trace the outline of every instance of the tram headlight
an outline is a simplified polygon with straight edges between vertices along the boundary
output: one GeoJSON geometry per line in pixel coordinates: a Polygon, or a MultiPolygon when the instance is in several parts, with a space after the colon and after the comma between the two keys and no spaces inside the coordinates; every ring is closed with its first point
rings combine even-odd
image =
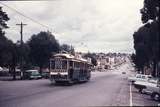
{"type": "Polygon", "coordinates": [[[59,73],[55,72],[50,72],[50,75],[57,75],[59,73]]]}
{"type": "Polygon", "coordinates": [[[50,75],[68,75],[68,72],[50,72],[50,75]]]}
{"type": "Polygon", "coordinates": [[[60,72],[62,73],[58,73],[61,75],[68,75],[68,72],[60,72]]]}

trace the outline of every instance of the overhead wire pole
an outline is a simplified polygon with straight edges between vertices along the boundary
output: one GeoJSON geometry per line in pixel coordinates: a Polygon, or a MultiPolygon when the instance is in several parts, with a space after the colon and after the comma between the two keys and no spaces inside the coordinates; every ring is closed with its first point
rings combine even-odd
{"type": "Polygon", "coordinates": [[[20,15],[27,19],[28,19],[33,22],[51,31],[53,31],[53,29],[47,25],[43,24],[35,19],[32,18],[24,14],[18,10],[12,7],[11,7],[4,3],[0,2],[0,4],[15,12],[20,15]]]}
{"type": "Polygon", "coordinates": [[[20,26],[20,36],[21,34],[20,41],[21,52],[20,57],[20,65],[21,75],[21,79],[23,79],[23,75],[24,71],[23,66],[23,51],[22,53],[23,47],[23,26],[24,26],[28,25],[21,22],[22,23],[18,24],[15,25],[20,26]]]}

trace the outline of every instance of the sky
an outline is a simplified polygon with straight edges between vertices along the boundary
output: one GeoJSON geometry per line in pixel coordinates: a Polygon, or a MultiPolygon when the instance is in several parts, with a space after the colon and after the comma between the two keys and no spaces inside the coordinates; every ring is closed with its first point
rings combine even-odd
{"type": "Polygon", "coordinates": [[[48,27],[45,27],[34,22],[24,17],[16,12],[1,4],[0,5],[3,9],[8,15],[10,19],[7,23],[10,28],[6,30],[6,36],[15,42],[20,39],[20,26],[15,25],[22,22],[28,24],[24,28],[23,33],[24,37],[24,41],[29,40],[32,35],[40,32],[41,31],[49,31],[53,34],[60,44],[66,44],[74,46],[75,50],[81,52],[105,52],[103,53],[111,52],[115,52],[130,53],[134,52],[133,43],[133,34],[142,24],[141,19],[141,15],[139,10],[143,7],[143,0],[56,0],[48,1],[3,1],[3,3],[10,7],[15,9],[26,16],[31,18],[48,27]]]}

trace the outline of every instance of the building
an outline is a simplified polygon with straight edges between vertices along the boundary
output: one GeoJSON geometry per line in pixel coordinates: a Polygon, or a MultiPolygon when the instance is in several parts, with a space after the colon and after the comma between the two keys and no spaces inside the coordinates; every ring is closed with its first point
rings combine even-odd
{"type": "Polygon", "coordinates": [[[96,61],[97,59],[97,64],[96,69],[100,70],[101,71],[112,69],[120,65],[126,61],[125,58],[126,56],[124,54],[120,54],[119,52],[119,54],[111,53],[106,54],[102,53],[98,54],[97,53],[96,61]]]}

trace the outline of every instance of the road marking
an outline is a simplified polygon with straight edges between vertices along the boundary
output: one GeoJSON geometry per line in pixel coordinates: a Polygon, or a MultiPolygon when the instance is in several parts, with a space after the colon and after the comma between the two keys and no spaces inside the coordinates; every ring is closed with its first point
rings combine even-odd
{"type": "Polygon", "coordinates": [[[130,85],[130,106],[133,106],[132,97],[132,92],[131,83],[130,85]]]}

